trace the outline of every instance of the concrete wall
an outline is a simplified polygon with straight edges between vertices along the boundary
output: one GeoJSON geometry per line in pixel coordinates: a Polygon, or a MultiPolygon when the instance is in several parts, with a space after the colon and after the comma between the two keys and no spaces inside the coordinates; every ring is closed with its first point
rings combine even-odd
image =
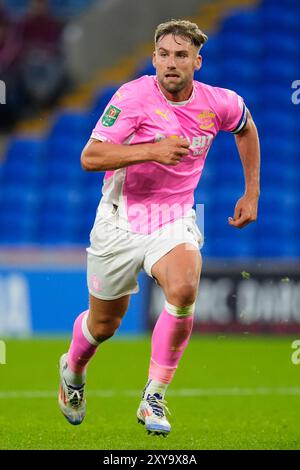
{"type": "Polygon", "coordinates": [[[75,80],[83,82],[91,77],[96,70],[108,67],[116,63],[118,58],[134,52],[141,43],[152,40],[156,26],[161,22],[174,18],[182,18],[193,15],[206,0],[102,0],[97,3],[83,16],[67,28],[65,38],[66,56],[69,68],[75,80]]]}

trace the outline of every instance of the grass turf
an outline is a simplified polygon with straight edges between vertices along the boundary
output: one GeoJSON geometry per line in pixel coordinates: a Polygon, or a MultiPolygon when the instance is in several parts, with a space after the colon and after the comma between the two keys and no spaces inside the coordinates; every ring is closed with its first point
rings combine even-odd
{"type": "Polygon", "coordinates": [[[291,364],[291,343],[294,338],[254,337],[249,336],[233,337],[201,337],[194,336],[183,358],[167,397],[171,414],[172,433],[167,437],[148,436],[144,428],[137,424],[135,415],[139,400],[139,394],[146,380],[150,349],[150,338],[126,340],[122,339],[112,340],[102,345],[89,367],[87,395],[88,403],[87,416],[81,426],[72,427],[58,411],[56,392],[58,385],[57,359],[67,348],[69,340],[59,339],[7,340],[7,365],[0,365],[0,449],[102,449],[106,450],[127,449],[165,450],[224,449],[300,449],[300,366],[291,364]],[[33,398],[36,392],[45,392],[45,397],[33,398]]]}

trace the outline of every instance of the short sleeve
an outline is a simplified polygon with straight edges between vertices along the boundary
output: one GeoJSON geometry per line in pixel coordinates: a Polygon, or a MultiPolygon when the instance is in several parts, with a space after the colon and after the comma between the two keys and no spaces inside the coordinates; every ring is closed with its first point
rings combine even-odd
{"type": "Polygon", "coordinates": [[[221,129],[235,134],[239,133],[245,126],[247,121],[247,109],[244,102],[242,98],[234,92],[230,90],[224,90],[226,94],[224,102],[224,107],[222,117],[221,129]]]}
{"type": "Polygon", "coordinates": [[[125,84],[117,91],[108,104],[96,125],[91,135],[92,138],[105,142],[109,142],[117,144],[123,144],[134,134],[139,125],[140,115],[139,111],[140,107],[133,89],[125,84]]]}

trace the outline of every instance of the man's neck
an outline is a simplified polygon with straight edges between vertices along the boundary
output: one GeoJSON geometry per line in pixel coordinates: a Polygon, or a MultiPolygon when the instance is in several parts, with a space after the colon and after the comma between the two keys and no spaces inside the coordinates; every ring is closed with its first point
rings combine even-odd
{"type": "Polygon", "coordinates": [[[193,92],[193,83],[192,83],[187,87],[185,89],[175,93],[171,93],[166,90],[161,86],[159,82],[158,81],[158,85],[162,93],[168,101],[177,102],[183,102],[189,100],[193,92]]]}

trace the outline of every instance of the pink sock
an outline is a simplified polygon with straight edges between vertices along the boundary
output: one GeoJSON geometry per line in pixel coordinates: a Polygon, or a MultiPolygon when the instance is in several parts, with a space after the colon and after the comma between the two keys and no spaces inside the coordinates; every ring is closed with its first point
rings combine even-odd
{"type": "Polygon", "coordinates": [[[68,365],[72,371],[79,374],[84,372],[86,366],[89,361],[95,353],[98,345],[97,341],[93,338],[88,329],[86,322],[88,311],[85,311],[79,315],[75,321],[73,329],[73,336],[71,344],[68,353],[68,365]]]}
{"type": "Polygon", "coordinates": [[[193,315],[182,317],[177,317],[168,313],[166,309],[164,309],[157,321],[152,336],[152,350],[149,374],[150,379],[167,384],[171,382],[181,357],[188,343],[192,331],[193,321],[193,315]]]}

